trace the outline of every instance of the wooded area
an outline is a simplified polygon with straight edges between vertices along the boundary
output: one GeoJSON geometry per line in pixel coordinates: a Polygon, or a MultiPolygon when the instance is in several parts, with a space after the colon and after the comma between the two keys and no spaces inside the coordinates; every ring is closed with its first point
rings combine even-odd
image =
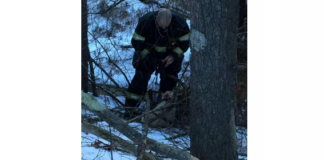
{"type": "MultiPolygon", "coordinates": [[[[139,159],[147,159],[147,160],[168,158],[177,159],[192,159],[209,160],[214,159],[225,160],[247,159],[246,145],[240,146],[243,140],[236,137],[244,129],[245,139],[247,138],[247,9],[246,0],[217,0],[213,1],[199,0],[167,0],[163,1],[149,0],[132,1],[124,0],[82,0],[82,100],[82,132],[92,134],[106,140],[110,143],[108,146],[109,150],[122,150],[135,156],[139,159]],[[134,32],[139,17],[150,11],[155,11],[162,7],[166,7],[186,18],[190,26],[190,51],[190,55],[183,62],[179,78],[173,77],[178,83],[170,99],[162,103],[155,101],[158,94],[159,79],[153,77],[149,84],[148,91],[143,101],[145,105],[141,115],[131,120],[126,120],[121,116],[123,112],[125,93],[135,69],[131,65],[134,52],[129,42],[134,32]],[[184,136],[190,136],[190,148],[183,149],[175,144],[171,146],[148,138],[147,134],[152,127],[158,128],[178,129],[184,131],[168,140],[184,136]],[[124,139],[101,126],[97,122],[105,122],[130,140],[124,139]],[[130,122],[139,122],[143,124],[142,134],[130,126],[130,122]],[[97,100],[101,96],[108,97],[105,105],[97,100]]],[[[98,147],[98,141],[89,144],[98,147]]]]}

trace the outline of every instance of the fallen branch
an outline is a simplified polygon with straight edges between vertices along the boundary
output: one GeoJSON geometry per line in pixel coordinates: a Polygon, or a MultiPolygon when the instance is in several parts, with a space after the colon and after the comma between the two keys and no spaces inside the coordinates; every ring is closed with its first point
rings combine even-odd
{"type": "MultiPolygon", "coordinates": [[[[82,131],[88,133],[90,133],[94,135],[102,138],[108,141],[113,141],[114,147],[119,147],[123,149],[125,151],[134,155],[138,154],[137,153],[137,147],[133,144],[132,143],[117,136],[113,134],[109,133],[105,130],[101,128],[91,124],[90,123],[82,122],[82,131]]],[[[144,151],[143,156],[144,160],[156,160],[156,159],[152,154],[145,152],[144,151]]]]}
{"type": "MultiPolygon", "coordinates": [[[[167,102],[163,103],[158,104],[158,106],[154,108],[155,109],[149,111],[149,114],[153,113],[153,112],[162,110],[166,109],[171,106],[172,106],[172,104],[167,102]]],[[[139,119],[145,115],[146,114],[142,114],[138,116],[137,116],[134,118],[126,122],[129,123],[133,122],[139,119]]]]}
{"type": "MultiPolygon", "coordinates": [[[[114,100],[118,103],[123,106],[124,104],[114,95],[109,91],[108,90],[104,88],[99,85],[95,84],[96,86],[97,87],[103,91],[108,95],[114,100]]],[[[89,81],[91,81],[90,79],[89,81]]]]}
{"type": "MultiPolygon", "coordinates": [[[[136,144],[139,144],[142,136],[141,134],[129,126],[121,119],[117,116],[108,110],[105,106],[101,104],[92,96],[82,91],[82,106],[88,110],[92,112],[105,121],[124,135],[130,139],[136,144]]],[[[183,160],[198,160],[197,158],[191,155],[186,150],[182,150],[162,143],[156,141],[152,139],[148,138],[147,141],[147,149],[150,149],[158,153],[166,156],[172,158],[183,160]]]]}
{"type": "Polygon", "coordinates": [[[186,136],[188,135],[187,131],[186,133],[179,134],[168,138],[165,138],[170,141],[171,140],[175,139],[186,136]]]}

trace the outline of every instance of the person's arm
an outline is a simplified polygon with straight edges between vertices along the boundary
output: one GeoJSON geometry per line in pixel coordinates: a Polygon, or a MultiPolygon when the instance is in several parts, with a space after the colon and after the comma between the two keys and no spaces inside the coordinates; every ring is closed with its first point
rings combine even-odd
{"type": "Polygon", "coordinates": [[[142,20],[140,19],[138,24],[133,35],[132,40],[132,46],[134,47],[135,51],[135,53],[140,53],[140,54],[143,58],[149,53],[150,49],[150,45],[147,44],[147,36],[149,35],[148,30],[149,26],[148,25],[147,20],[142,20]]]}
{"type": "Polygon", "coordinates": [[[179,32],[177,39],[173,46],[171,50],[167,51],[170,52],[171,52],[171,54],[175,59],[175,60],[179,59],[183,57],[185,52],[188,50],[189,46],[189,33],[190,31],[188,26],[184,19],[181,25],[180,24],[177,28],[178,33],[179,32]]]}

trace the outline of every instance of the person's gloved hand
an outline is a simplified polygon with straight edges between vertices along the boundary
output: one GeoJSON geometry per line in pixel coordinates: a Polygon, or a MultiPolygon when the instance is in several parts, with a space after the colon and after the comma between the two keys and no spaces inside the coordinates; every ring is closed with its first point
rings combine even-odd
{"type": "Polygon", "coordinates": [[[164,67],[165,68],[169,65],[173,63],[175,59],[172,55],[168,55],[165,59],[162,60],[163,63],[167,62],[166,63],[164,67]]]}

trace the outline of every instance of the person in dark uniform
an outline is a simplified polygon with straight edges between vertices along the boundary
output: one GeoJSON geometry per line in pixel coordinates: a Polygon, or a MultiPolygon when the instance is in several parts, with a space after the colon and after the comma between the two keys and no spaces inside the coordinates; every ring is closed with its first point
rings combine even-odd
{"type": "MultiPolygon", "coordinates": [[[[160,92],[163,93],[167,91],[172,91],[178,82],[171,77],[173,76],[177,78],[180,71],[185,52],[189,49],[189,28],[184,17],[165,8],[160,8],[158,11],[150,12],[139,18],[139,21],[132,38],[132,45],[135,50],[132,63],[133,66],[136,70],[135,74],[127,91],[125,105],[127,107],[138,107],[138,103],[143,97],[146,91],[151,75],[154,71],[158,71],[160,74],[160,92]]],[[[127,115],[131,110],[128,109],[125,114],[127,115]]]]}

